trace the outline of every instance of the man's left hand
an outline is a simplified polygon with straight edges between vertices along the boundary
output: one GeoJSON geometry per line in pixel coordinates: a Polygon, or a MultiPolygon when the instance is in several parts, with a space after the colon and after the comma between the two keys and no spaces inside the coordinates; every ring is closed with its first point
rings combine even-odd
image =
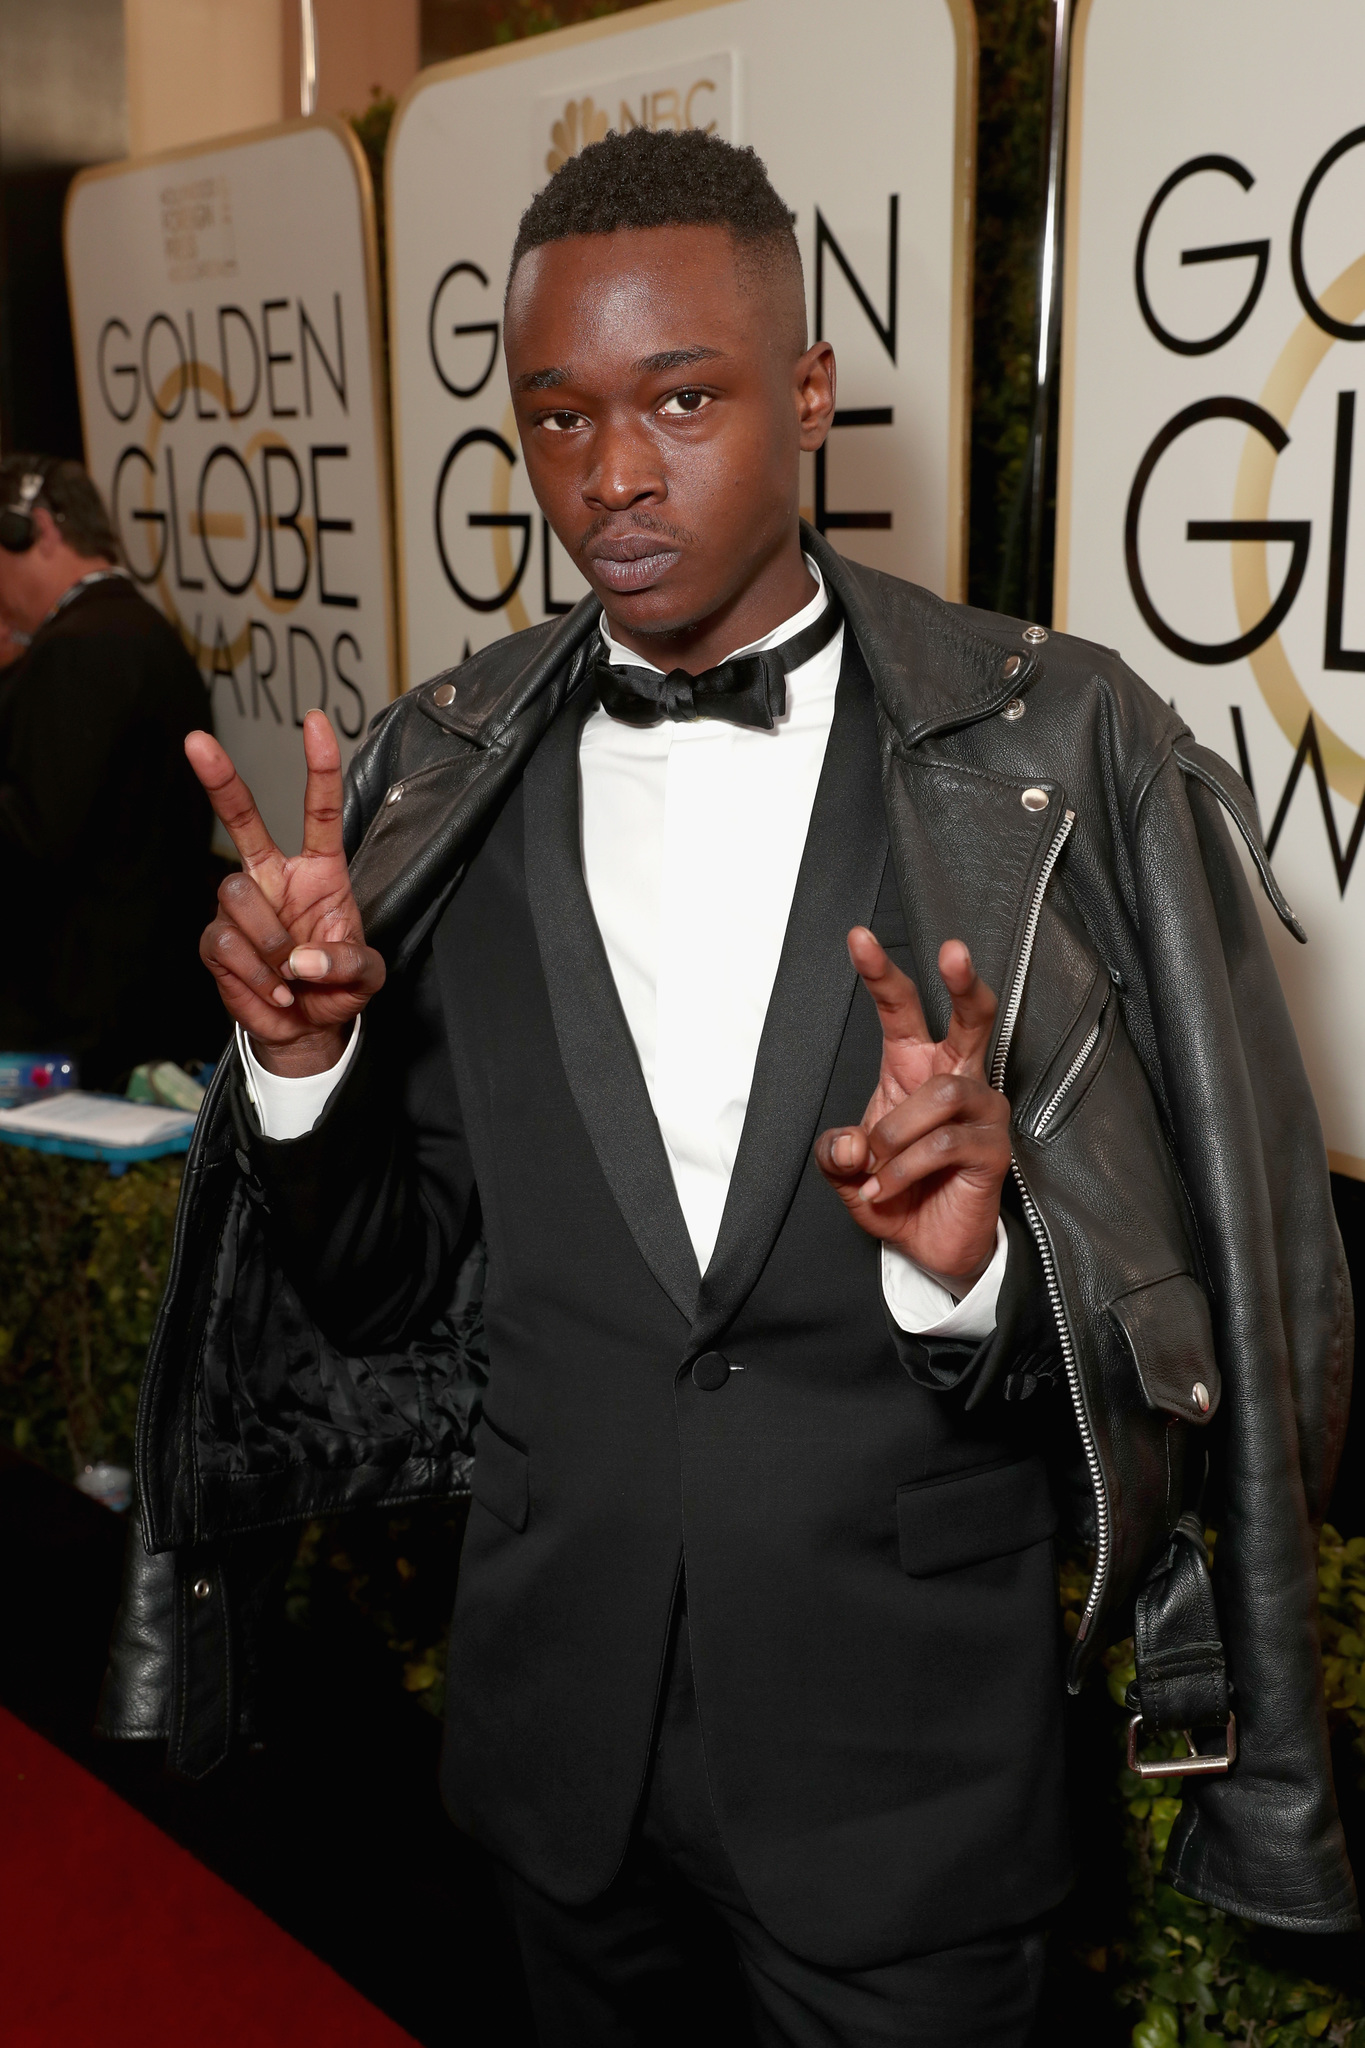
{"type": "Polygon", "coordinates": [[[977,974],[965,943],[950,939],[940,949],[938,966],[953,1005],[947,1035],[936,1043],[929,1031],[915,985],[889,958],[870,930],[859,926],[849,933],[849,954],[878,1010],[883,1037],[880,1079],[859,1126],[825,1131],[814,1147],[817,1165],[862,1229],[905,1252],[922,1270],[960,1297],[982,1276],[995,1252],[1001,1188],[1011,1160],[1009,1103],[986,1079],[985,1060],[997,1008],[996,996],[977,974]]]}

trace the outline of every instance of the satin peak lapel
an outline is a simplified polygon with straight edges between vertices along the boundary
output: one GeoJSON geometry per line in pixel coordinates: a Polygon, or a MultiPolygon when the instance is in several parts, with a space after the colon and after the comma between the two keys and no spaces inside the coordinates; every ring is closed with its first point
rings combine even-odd
{"type": "Polygon", "coordinates": [[[852,634],[848,632],[836,705],[774,986],[758,1050],[748,1107],[715,1250],[703,1280],[688,1350],[699,1350],[716,1341],[753,1288],[777,1238],[809,1156],[857,980],[847,952],[847,931],[873,916],[888,849],[873,689],[852,634]]]}
{"type": "Polygon", "coordinates": [[[580,729],[592,702],[571,705],[556,719],[526,768],[524,779],[525,864],[528,894],[559,1050],[572,1094],[605,1177],[639,1251],[658,1282],[690,1324],[694,1317],[700,1276],[659,1129],[588,894],[582,868],[578,758],[580,729]]]}

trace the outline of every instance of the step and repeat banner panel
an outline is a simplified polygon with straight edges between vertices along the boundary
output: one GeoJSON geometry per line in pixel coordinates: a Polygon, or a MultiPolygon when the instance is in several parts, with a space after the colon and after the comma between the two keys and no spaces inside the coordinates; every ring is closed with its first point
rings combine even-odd
{"type": "Polygon", "coordinates": [[[391,697],[394,669],[386,447],[373,205],[368,169],[355,139],[341,122],[320,118],[80,174],[67,204],[66,253],[87,462],[110,507],[132,576],[177,627],[211,689],[216,732],[253,788],[269,827],[288,852],[299,845],[304,768],[300,729],[310,707],[326,710],[348,759],[371,717],[391,697]]]}
{"type": "Polygon", "coordinates": [[[1311,937],[1300,949],[1262,905],[1337,1169],[1365,1178],[1365,1074],[1358,1045],[1365,995],[1365,859],[1360,859],[1365,781],[1365,418],[1357,424],[1365,361],[1365,7],[1352,0],[1080,0],[1073,39],[1055,619],[1068,630],[1120,648],[1126,658],[1253,787],[1278,875],[1311,937]]]}
{"type": "Polygon", "coordinates": [[[562,161],[613,129],[698,128],[756,148],[794,215],[806,273],[811,332],[834,342],[839,366],[839,408],[826,452],[807,461],[802,509],[847,554],[956,598],[964,593],[972,153],[975,113],[975,26],[969,0],[860,0],[832,39],[822,0],[668,0],[663,4],[486,52],[422,73],[398,110],[388,149],[390,322],[401,621],[406,684],[416,683],[508,632],[567,610],[587,588],[535,507],[520,458],[501,354],[502,297],[517,223],[526,204],[562,161]]]}

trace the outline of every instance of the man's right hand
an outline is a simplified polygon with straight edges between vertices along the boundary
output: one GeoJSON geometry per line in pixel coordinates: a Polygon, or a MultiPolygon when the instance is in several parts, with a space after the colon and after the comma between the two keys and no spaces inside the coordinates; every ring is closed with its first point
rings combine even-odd
{"type": "Polygon", "coordinates": [[[250,1034],[255,1055],[267,1070],[285,1076],[315,1075],[337,1064],[355,1018],[385,982],[383,957],[364,944],[363,926],[351,888],[342,839],[342,775],[338,742],[325,714],[311,710],[303,723],[307,770],[302,851],[294,858],[284,856],[267,831],[251,794],[222,746],[208,733],[199,730],[186,736],[185,754],[242,859],[242,871],[227,878],[218,891],[219,913],[202,935],[200,950],[231,1017],[250,1034]]]}

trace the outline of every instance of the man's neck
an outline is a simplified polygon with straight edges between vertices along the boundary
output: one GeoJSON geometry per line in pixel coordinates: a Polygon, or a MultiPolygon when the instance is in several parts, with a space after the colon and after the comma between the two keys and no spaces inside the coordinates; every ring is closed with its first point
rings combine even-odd
{"type": "Polygon", "coordinates": [[[614,641],[666,672],[676,668],[695,675],[715,666],[739,648],[764,638],[808,604],[818,589],[803,555],[799,528],[793,528],[789,544],[759,569],[752,579],[703,618],[671,632],[642,634],[618,622],[606,608],[607,622],[614,641]]]}
{"type": "Polygon", "coordinates": [[[35,609],[38,602],[45,600],[41,613],[30,628],[31,634],[48,622],[74,590],[91,577],[106,576],[115,569],[115,564],[107,558],[78,556],[72,553],[65,560],[53,564],[51,573],[45,580],[35,599],[35,609]]]}

